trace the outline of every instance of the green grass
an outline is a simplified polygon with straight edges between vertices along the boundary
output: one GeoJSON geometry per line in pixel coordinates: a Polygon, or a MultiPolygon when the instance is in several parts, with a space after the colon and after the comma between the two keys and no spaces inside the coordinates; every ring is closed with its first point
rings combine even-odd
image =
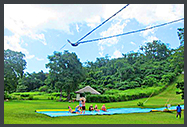
{"type": "MultiPolygon", "coordinates": [[[[184,112],[182,112],[182,117],[181,119],[177,119],[175,118],[176,112],[169,113],[161,112],[139,113],[126,114],[112,115],[108,115],[82,116],[71,116],[52,118],[46,115],[37,113],[36,114],[35,110],[40,109],[67,109],[68,106],[74,107],[79,104],[78,103],[78,102],[71,103],[65,102],[57,102],[53,100],[22,100],[16,101],[17,100],[14,101],[4,102],[4,124],[184,124],[184,112]]],[[[173,105],[180,103],[180,104],[184,104],[184,100],[181,100],[181,96],[180,95],[176,95],[176,89],[175,87],[176,83],[174,82],[163,92],[160,94],[150,98],[145,104],[144,107],[160,107],[164,106],[167,102],[173,105]]],[[[121,102],[105,103],[106,107],[108,108],[131,107],[138,107],[136,103],[140,101],[143,102],[148,98],[142,98],[144,99],[140,99],[131,101],[121,102]]],[[[177,80],[181,80],[184,79],[184,75],[180,75],[177,80]]],[[[91,104],[95,105],[96,103],[86,103],[86,106],[87,110],[90,104],[91,104]]],[[[100,108],[102,105],[102,103],[97,103],[98,107],[100,108]]]]}

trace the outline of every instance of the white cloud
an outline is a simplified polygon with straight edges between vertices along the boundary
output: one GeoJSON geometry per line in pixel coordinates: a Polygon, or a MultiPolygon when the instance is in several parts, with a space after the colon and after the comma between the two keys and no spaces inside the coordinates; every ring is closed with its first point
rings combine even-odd
{"type": "Polygon", "coordinates": [[[101,21],[100,16],[96,15],[94,16],[93,16],[89,18],[86,19],[87,25],[91,27],[91,28],[95,28],[97,24],[98,25],[101,21]]]}
{"type": "MultiPolygon", "coordinates": [[[[9,49],[13,51],[16,51],[24,53],[26,55],[26,59],[30,59],[34,57],[34,55],[30,55],[28,51],[25,49],[21,47],[22,40],[21,42],[20,39],[20,35],[16,34],[12,36],[4,36],[4,48],[5,50],[9,49]]],[[[25,44],[27,44],[26,42],[25,44]]]]}
{"type": "Polygon", "coordinates": [[[20,46],[23,44],[28,47],[28,43],[24,42],[24,40],[20,38],[23,36],[24,36],[30,37],[31,39],[38,40],[39,41],[45,45],[47,45],[44,34],[42,33],[38,33],[39,31],[37,30],[39,25],[45,23],[45,19],[49,18],[50,12],[42,10],[40,10],[36,8],[34,8],[30,5],[22,5],[16,4],[18,5],[10,4],[6,5],[5,3],[4,8],[4,27],[13,33],[13,36],[4,36],[4,49],[10,49],[14,51],[20,51],[26,55],[26,59],[30,59],[35,57],[34,55],[30,55],[28,51],[20,46]]]}
{"type": "Polygon", "coordinates": [[[133,45],[135,45],[137,44],[133,42],[129,42],[133,45]]]}
{"type": "Polygon", "coordinates": [[[155,36],[148,36],[144,42],[142,43],[153,42],[155,40],[160,40],[155,36]]]}
{"type": "Polygon", "coordinates": [[[99,50],[103,51],[104,50],[104,46],[100,45],[99,50]]]}
{"type": "Polygon", "coordinates": [[[35,39],[40,41],[45,45],[47,45],[45,38],[45,36],[42,32],[41,34],[37,34],[34,36],[32,37],[35,39]]]}
{"type": "Polygon", "coordinates": [[[43,61],[45,59],[36,57],[36,60],[41,61],[43,61]]]}
{"type": "MultiPolygon", "coordinates": [[[[19,43],[20,43],[20,39],[22,36],[26,36],[31,38],[32,39],[37,40],[45,45],[47,45],[45,37],[43,33],[41,32],[45,32],[47,29],[51,29],[62,30],[66,32],[66,33],[73,34],[72,33],[69,28],[70,24],[77,23],[87,23],[88,27],[89,25],[93,27],[95,23],[96,24],[100,23],[100,15],[98,15],[102,9],[102,5],[84,5],[86,4],[81,5],[75,4],[76,5],[70,4],[5,4],[4,7],[4,28],[9,30],[10,31],[16,36],[17,36],[17,46],[15,46],[14,42],[11,38],[13,37],[9,36],[8,36],[4,38],[9,38],[9,45],[14,44],[10,47],[18,48],[14,50],[28,52],[25,48],[24,50],[19,43]]],[[[7,48],[7,44],[5,41],[5,45],[7,48]]],[[[78,26],[77,28],[76,26],[77,30],[79,30],[78,26]]],[[[26,53],[27,56],[30,53],[26,53]]]]}
{"type": "MultiPolygon", "coordinates": [[[[176,4],[133,4],[128,6],[118,14],[114,17],[110,27],[105,31],[102,31],[100,34],[101,37],[105,37],[122,33],[124,28],[130,20],[128,19],[134,19],[138,21],[140,23],[146,26],[146,27],[150,27],[156,24],[157,24],[170,21],[184,17],[184,5],[176,4]]],[[[102,17],[105,19],[109,18],[109,17],[115,13],[124,6],[127,4],[122,5],[120,4],[114,4],[116,5],[110,4],[105,4],[107,5],[103,5],[103,12],[101,16],[102,17]]],[[[146,40],[157,39],[158,39],[155,34],[155,30],[157,29],[151,29],[141,32],[140,35],[143,36],[146,40]]],[[[119,37],[115,38],[114,36],[114,38],[103,40],[102,40],[98,42],[98,46],[102,45],[111,46],[118,43],[119,39],[119,37]]],[[[131,42],[131,44],[135,45],[135,43],[131,42]]]]}
{"type": "Polygon", "coordinates": [[[27,52],[25,49],[21,48],[20,42],[21,44],[20,37],[20,36],[16,34],[17,35],[9,36],[4,36],[4,49],[7,50],[5,49],[10,49],[14,51],[22,51],[27,52]]]}
{"type": "Polygon", "coordinates": [[[147,25],[151,25],[157,23],[167,22],[170,21],[184,17],[184,4],[132,4],[127,7],[122,14],[122,18],[124,19],[133,18],[137,20],[140,23],[147,26],[147,25]]]}
{"type": "Polygon", "coordinates": [[[152,42],[154,40],[159,40],[157,37],[153,36],[149,36],[147,39],[147,41],[152,42]]]}
{"type": "Polygon", "coordinates": [[[118,50],[115,50],[115,51],[112,56],[111,58],[117,58],[122,57],[122,53],[118,50]]]}
{"type": "MultiPolygon", "coordinates": [[[[118,20],[114,20],[114,21],[111,25],[107,30],[100,33],[101,37],[105,37],[115,35],[122,33],[123,33],[123,31],[124,27],[128,24],[126,23],[130,21],[128,20],[124,21],[126,22],[121,22],[123,21],[119,19],[118,20]]],[[[105,39],[107,40],[102,40],[98,42],[98,45],[104,45],[111,46],[118,43],[119,39],[119,37],[113,37],[115,38],[105,39]]]]}
{"type": "Polygon", "coordinates": [[[50,19],[53,19],[55,15],[50,12],[49,10],[45,10],[33,7],[33,6],[28,4],[24,5],[16,4],[5,4],[4,7],[4,28],[6,28],[12,32],[13,34],[17,34],[21,36],[27,36],[37,40],[44,39],[40,37],[44,35],[41,34],[37,32],[39,32],[40,25],[45,24],[46,21],[50,19]]]}
{"type": "Polygon", "coordinates": [[[99,51],[99,53],[100,57],[104,57],[103,53],[104,49],[105,49],[103,45],[100,45],[99,48],[100,53],[99,51]]]}
{"type": "Polygon", "coordinates": [[[133,52],[139,52],[140,48],[139,50],[139,47],[135,49],[134,48],[133,52]]]}
{"type": "MultiPolygon", "coordinates": [[[[153,40],[158,40],[158,38],[156,36],[155,31],[158,29],[152,29],[148,30],[140,32],[140,36],[144,37],[145,39],[146,40],[142,43],[150,42],[153,42],[153,40]]],[[[149,26],[145,28],[147,28],[152,26],[149,26]]]]}
{"type": "Polygon", "coordinates": [[[35,55],[27,55],[26,53],[26,59],[31,59],[35,57],[35,55]]]}
{"type": "MultiPolygon", "coordinates": [[[[130,21],[128,20],[127,20],[124,22],[121,21],[123,20],[118,19],[116,20],[115,20],[112,22],[111,27],[110,26],[107,30],[100,33],[101,37],[105,37],[118,34],[123,32],[124,27],[128,24],[126,23],[130,21]]],[[[117,44],[119,40],[119,36],[118,38],[116,37],[113,38],[99,41],[98,44],[100,52],[99,53],[101,57],[105,56],[102,54],[104,54],[104,50],[106,46],[111,46],[117,44]]],[[[116,51],[114,55],[115,59],[119,54],[115,54],[118,52],[116,51]]]]}
{"type": "MultiPolygon", "coordinates": [[[[146,30],[141,32],[140,33],[141,36],[146,37],[149,35],[150,35],[154,34],[156,29],[148,29],[150,30],[146,30]]],[[[148,26],[145,28],[153,27],[151,26],[152,25],[148,26]]]]}
{"type": "MultiPolygon", "coordinates": [[[[103,22],[103,18],[106,19],[115,13],[124,6],[127,4],[4,4],[4,28],[9,30],[15,35],[11,36],[5,36],[5,48],[9,47],[16,50],[27,52],[26,54],[29,55],[28,51],[20,46],[20,36],[26,36],[32,39],[38,40],[45,45],[47,45],[44,34],[42,33],[48,29],[62,30],[69,34],[74,34],[70,30],[70,25],[79,23],[81,24],[86,23],[86,25],[92,28],[96,27],[99,23],[103,22]],[[16,41],[16,44],[13,43],[16,41]],[[15,40],[12,39],[15,38],[15,40]]],[[[114,17],[110,20],[111,26],[107,30],[100,33],[101,38],[102,37],[123,33],[123,30],[127,23],[126,21],[130,21],[130,19],[134,19],[140,23],[146,26],[151,26],[155,24],[171,21],[177,19],[184,17],[184,4],[131,4],[121,12],[114,17]]],[[[102,45],[111,46],[118,43],[119,37],[117,38],[113,38],[101,41],[99,41],[98,46],[102,45]]],[[[156,37],[155,37],[153,29],[148,31],[142,32],[143,36],[148,37],[149,34],[153,34],[149,39],[156,37]]],[[[78,25],[76,27],[77,31],[81,30],[78,25]]]]}
{"type": "MultiPolygon", "coordinates": [[[[108,19],[110,17],[118,11],[127,4],[104,4],[103,7],[103,11],[102,16],[104,19],[108,19]]],[[[128,7],[132,5],[130,5],[128,6],[114,17],[112,19],[116,18],[121,17],[123,13],[127,13],[125,12],[129,10],[126,9],[130,8],[128,7]]]]}
{"type": "Polygon", "coordinates": [[[79,28],[78,24],[76,24],[76,28],[77,32],[79,32],[79,28]]]}
{"type": "MultiPolygon", "coordinates": [[[[127,4],[4,4],[4,10],[5,28],[8,28],[9,30],[19,32],[23,34],[24,30],[28,28],[33,32],[33,30],[38,31],[49,29],[63,30],[67,32],[71,33],[69,29],[69,25],[73,23],[85,23],[89,26],[94,27],[101,22],[101,18],[107,19],[108,18],[115,13],[124,6],[127,4]]],[[[111,19],[118,19],[116,18],[127,19],[132,18],[136,19],[140,23],[146,25],[150,25],[157,22],[170,21],[179,18],[184,17],[184,4],[132,4],[127,7],[114,17],[111,19]]]]}
{"type": "Polygon", "coordinates": [[[100,57],[104,57],[104,56],[103,52],[99,52],[100,57]]]}

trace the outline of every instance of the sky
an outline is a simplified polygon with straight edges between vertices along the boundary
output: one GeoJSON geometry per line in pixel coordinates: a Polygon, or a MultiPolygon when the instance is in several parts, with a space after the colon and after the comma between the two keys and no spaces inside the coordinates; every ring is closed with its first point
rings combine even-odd
{"type": "MultiPolygon", "coordinates": [[[[50,61],[47,58],[48,55],[53,55],[54,51],[61,52],[65,50],[76,53],[76,54],[82,63],[90,61],[96,62],[96,58],[106,57],[104,56],[108,55],[110,59],[122,57],[122,53],[124,54],[132,52],[138,52],[140,47],[147,42],[151,42],[154,40],[160,40],[171,48],[175,48],[179,47],[179,40],[177,34],[177,28],[184,28],[184,21],[182,21],[161,27],[149,30],[113,38],[92,42],[80,44],[76,47],[72,47],[67,41],[68,38],[72,43],[75,42],[100,24],[127,4],[4,4],[4,50],[10,49],[11,50],[21,52],[25,55],[25,59],[27,63],[25,71],[30,73],[43,71],[48,73],[49,69],[44,66],[50,61]],[[64,44],[64,48],[60,49],[64,44]]],[[[164,23],[179,19],[184,17],[184,4],[131,4],[103,25],[82,40],[86,40],[104,37],[124,33],[131,31],[145,28],[164,23]]]]}

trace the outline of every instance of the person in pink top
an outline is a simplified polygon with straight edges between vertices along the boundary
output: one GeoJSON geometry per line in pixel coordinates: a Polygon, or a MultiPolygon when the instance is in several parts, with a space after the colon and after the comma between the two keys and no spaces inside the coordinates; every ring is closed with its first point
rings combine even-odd
{"type": "Polygon", "coordinates": [[[94,110],[95,108],[95,111],[99,112],[100,111],[97,106],[96,104],[94,110]]]}

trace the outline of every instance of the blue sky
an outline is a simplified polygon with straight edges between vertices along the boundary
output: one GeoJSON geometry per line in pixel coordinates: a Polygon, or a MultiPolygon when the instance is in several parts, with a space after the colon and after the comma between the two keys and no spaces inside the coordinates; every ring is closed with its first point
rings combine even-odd
{"type": "MultiPolygon", "coordinates": [[[[48,55],[52,55],[54,51],[64,52],[66,50],[76,53],[81,62],[94,61],[98,58],[108,55],[112,58],[117,58],[122,57],[122,53],[137,52],[141,46],[146,42],[151,42],[158,39],[167,44],[172,48],[176,48],[179,46],[179,42],[177,34],[177,28],[184,27],[184,22],[182,21],[165,26],[137,33],[99,41],[81,44],[76,47],[72,47],[66,40],[68,39],[75,42],[112,15],[127,4],[60,4],[56,5],[52,4],[4,4],[4,49],[10,49],[14,51],[20,51],[26,55],[25,59],[27,63],[27,67],[25,71],[30,73],[42,71],[47,72],[49,71],[44,66],[49,62],[47,58],[48,55]],[[65,43],[66,45],[63,49],[59,50],[65,43]]],[[[179,19],[184,17],[184,4],[130,4],[129,6],[98,29],[85,38],[85,40],[109,36],[117,34],[123,33],[148,27],[179,19]]]]}

